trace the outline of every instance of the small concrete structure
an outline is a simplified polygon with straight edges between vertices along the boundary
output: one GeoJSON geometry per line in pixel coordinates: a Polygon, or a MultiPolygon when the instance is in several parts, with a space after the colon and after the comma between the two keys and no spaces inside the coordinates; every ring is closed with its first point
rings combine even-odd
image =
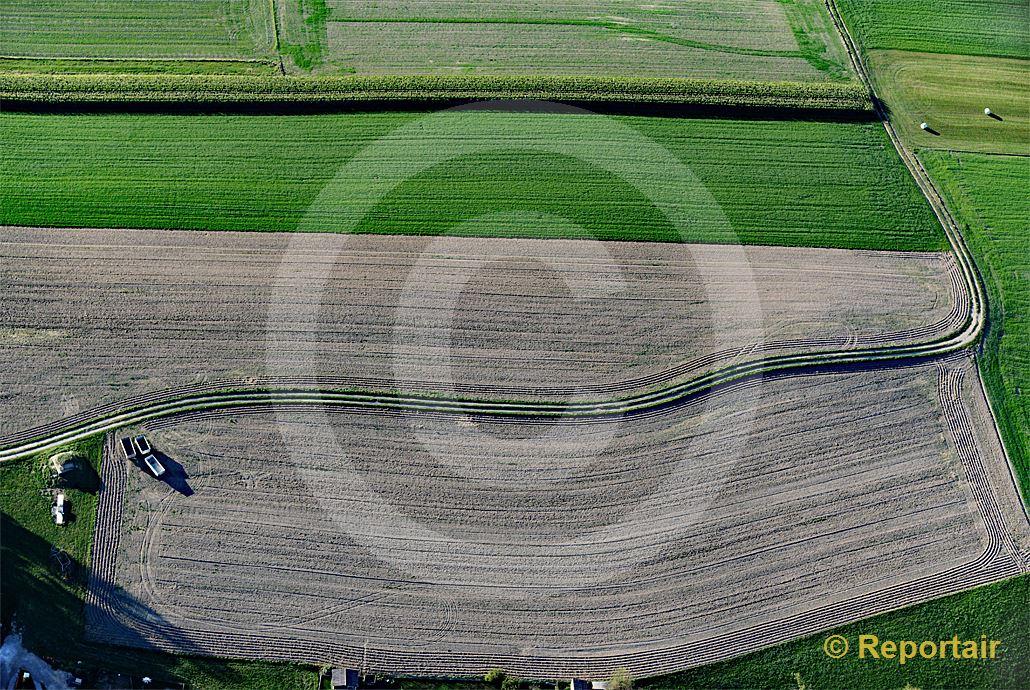
{"type": "Polygon", "coordinates": [[[359,671],[356,669],[347,669],[333,668],[331,675],[331,687],[335,690],[356,690],[359,685],[359,671]]]}
{"type": "Polygon", "coordinates": [[[58,453],[50,459],[52,473],[59,477],[70,474],[76,471],[79,467],[77,457],[72,452],[58,453]]]}
{"type": "Polygon", "coordinates": [[[151,453],[152,448],[149,442],[143,434],[134,437],[134,443],[139,455],[147,455],[151,453]]]}

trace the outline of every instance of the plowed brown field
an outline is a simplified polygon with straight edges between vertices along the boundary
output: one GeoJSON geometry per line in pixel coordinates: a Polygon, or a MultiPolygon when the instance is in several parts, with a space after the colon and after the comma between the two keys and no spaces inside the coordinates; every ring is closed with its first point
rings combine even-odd
{"type": "Polygon", "coordinates": [[[158,482],[110,454],[105,467],[106,496],[98,517],[97,562],[90,594],[91,633],[98,638],[199,653],[296,659],[420,673],[478,672],[495,665],[529,677],[602,676],[621,664],[642,675],[694,665],[1019,572],[1030,533],[970,362],[958,356],[912,367],[786,376],[736,385],[672,408],[604,422],[503,421],[422,414],[366,414],[294,409],[208,412],[155,422],[148,430],[157,447],[173,459],[170,483],[158,482]]]}
{"type": "Polygon", "coordinates": [[[772,354],[925,341],[959,327],[968,310],[950,254],[543,240],[144,231],[4,228],[0,244],[0,398],[0,443],[23,439],[108,411],[189,392],[261,386],[425,390],[446,390],[467,396],[532,400],[617,397],[662,387],[736,361],[772,354]]]}

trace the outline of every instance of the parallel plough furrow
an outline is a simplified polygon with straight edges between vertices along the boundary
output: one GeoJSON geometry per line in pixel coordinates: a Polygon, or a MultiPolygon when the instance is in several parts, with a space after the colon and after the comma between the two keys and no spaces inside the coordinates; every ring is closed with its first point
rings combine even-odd
{"type": "MultiPolygon", "coordinates": [[[[488,667],[500,666],[526,677],[550,677],[570,675],[602,677],[618,666],[626,666],[639,676],[668,672],[725,658],[889,610],[1019,574],[1027,567],[1021,562],[971,429],[969,414],[960,402],[963,373],[948,367],[966,365],[957,355],[937,364],[939,400],[949,435],[958,455],[984,531],[984,546],[978,557],[945,570],[764,623],[704,639],[670,644],[663,648],[606,656],[488,655],[382,648],[304,637],[303,627],[251,632],[187,630],[134,615],[108,589],[90,600],[103,614],[105,622],[91,634],[136,645],[141,638],[158,647],[174,651],[328,663],[357,663],[366,653],[370,667],[382,671],[433,673],[483,673],[488,667]]],[[[259,412],[257,407],[236,411],[216,410],[189,413],[185,419],[259,412]]],[[[732,385],[737,389],[760,384],[750,378],[732,385]]],[[[102,542],[100,530],[111,521],[98,521],[97,544],[102,542]]],[[[113,487],[125,477],[104,475],[113,487]]],[[[153,428],[171,426],[172,420],[160,420],[153,428]]],[[[104,548],[114,551],[117,544],[106,538],[104,548]]],[[[309,408],[317,413],[321,408],[315,404],[309,408]]],[[[115,449],[108,443],[109,459],[115,449]]],[[[800,371],[788,376],[802,378],[800,371]]]]}

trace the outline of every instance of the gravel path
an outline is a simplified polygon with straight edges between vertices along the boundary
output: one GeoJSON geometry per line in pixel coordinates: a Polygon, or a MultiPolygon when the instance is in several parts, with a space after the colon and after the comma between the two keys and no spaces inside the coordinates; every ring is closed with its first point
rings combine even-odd
{"type": "Polygon", "coordinates": [[[548,400],[612,397],[661,387],[737,361],[769,354],[920,342],[959,328],[969,309],[950,255],[786,248],[567,241],[108,230],[87,231],[5,228],[0,243],[0,402],[0,428],[0,445],[28,439],[110,411],[193,392],[266,386],[450,391],[473,397],[548,400]]]}
{"type": "Polygon", "coordinates": [[[622,664],[641,675],[688,667],[1017,573],[1024,567],[1030,534],[970,363],[961,355],[905,368],[784,376],[738,384],[678,406],[612,421],[518,422],[453,417],[289,409],[205,412],[155,422],[149,430],[157,446],[185,468],[188,497],[118,461],[104,463],[105,494],[97,527],[97,572],[91,590],[90,631],[95,637],[189,652],[358,664],[366,651],[370,668],[418,673],[475,672],[499,665],[526,676],[602,676],[622,664]]]}

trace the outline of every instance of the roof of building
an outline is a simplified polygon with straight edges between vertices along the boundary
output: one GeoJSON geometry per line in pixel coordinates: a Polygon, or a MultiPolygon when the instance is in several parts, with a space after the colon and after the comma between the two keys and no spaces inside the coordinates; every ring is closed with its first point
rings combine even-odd
{"type": "Polygon", "coordinates": [[[331,675],[331,680],[334,690],[338,688],[348,688],[352,689],[357,687],[359,683],[359,673],[357,669],[349,669],[333,668],[331,675]]]}

